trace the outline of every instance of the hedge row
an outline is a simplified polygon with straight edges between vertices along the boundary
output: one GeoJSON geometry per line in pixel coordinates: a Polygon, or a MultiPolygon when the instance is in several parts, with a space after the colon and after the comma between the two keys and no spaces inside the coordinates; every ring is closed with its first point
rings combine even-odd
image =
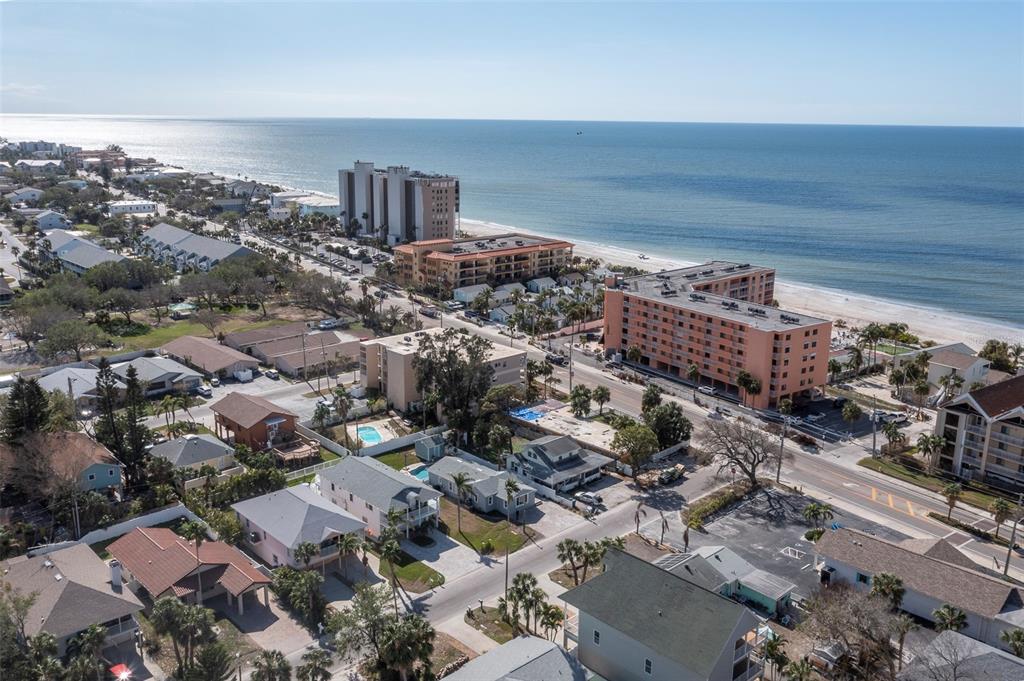
{"type": "Polygon", "coordinates": [[[975,527],[971,525],[935,512],[929,512],[928,516],[942,523],[968,533],[978,538],[1009,547],[1009,540],[1001,536],[997,537],[992,533],[975,527]]]}

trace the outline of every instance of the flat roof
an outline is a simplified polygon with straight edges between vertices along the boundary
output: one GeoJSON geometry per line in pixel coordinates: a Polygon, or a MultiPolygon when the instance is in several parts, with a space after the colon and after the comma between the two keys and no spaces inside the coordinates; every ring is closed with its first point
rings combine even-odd
{"type": "Polygon", "coordinates": [[[564,244],[573,245],[565,240],[515,233],[510,233],[496,236],[454,240],[452,250],[447,253],[458,254],[487,253],[492,251],[550,245],[564,244]]]}
{"type": "Polygon", "coordinates": [[[659,278],[655,275],[627,279],[617,289],[628,294],[697,313],[744,324],[752,328],[770,331],[778,331],[829,322],[827,320],[800,313],[790,312],[777,308],[706,293],[692,292],[673,278],[659,278]]]}
{"type": "MultiPolygon", "coordinates": [[[[376,344],[382,345],[399,354],[414,354],[418,351],[420,338],[427,334],[435,335],[442,333],[445,329],[437,326],[419,331],[363,341],[365,345],[376,344]]],[[[488,357],[492,360],[522,355],[526,351],[493,342],[488,357]]]]}

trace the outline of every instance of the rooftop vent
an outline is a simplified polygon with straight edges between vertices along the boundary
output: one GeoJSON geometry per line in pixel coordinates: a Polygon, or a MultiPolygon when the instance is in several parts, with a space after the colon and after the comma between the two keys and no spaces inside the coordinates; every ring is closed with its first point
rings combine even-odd
{"type": "Polygon", "coordinates": [[[698,275],[695,273],[689,273],[684,276],[688,279],[693,279],[697,277],[698,275]]]}
{"type": "Polygon", "coordinates": [[[714,274],[714,269],[707,269],[701,271],[700,274],[704,276],[714,274]]]}
{"type": "Polygon", "coordinates": [[[695,293],[691,293],[689,297],[691,301],[705,301],[706,297],[703,295],[695,293]]]}
{"type": "Polygon", "coordinates": [[[750,267],[750,265],[749,263],[745,263],[737,266],[737,269],[745,269],[750,267]]]}
{"type": "Polygon", "coordinates": [[[747,307],[748,311],[752,314],[759,316],[764,316],[767,314],[765,310],[761,308],[751,307],[747,307]]]}

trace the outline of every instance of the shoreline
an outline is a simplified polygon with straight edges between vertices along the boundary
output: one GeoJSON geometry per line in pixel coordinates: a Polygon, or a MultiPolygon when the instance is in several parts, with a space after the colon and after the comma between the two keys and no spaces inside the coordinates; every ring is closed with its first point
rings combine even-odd
{"type": "MultiPolygon", "coordinates": [[[[783,280],[776,280],[776,296],[782,309],[832,320],[842,318],[851,326],[863,326],[872,322],[900,321],[907,324],[911,333],[940,344],[962,342],[979,352],[987,339],[996,339],[1014,343],[1024,341],[1024,329],[991,320],[976,318],[940,309],[863,295],[850,292],[783,280]]],[[[654,272],[663,269],[674,269],[702,263],[662,257],[640,258],[639,252],[612,245],[569,239],[575,244],[574,255],[596,258],[608,264],[628,265],[654,272]]],[[[508,225],[462,217],[460,221],[462,231],[487,235],[514,232],[535,233],[508,225]]],[[[758,263],[768,266],[772,263],[758,263]]]]}

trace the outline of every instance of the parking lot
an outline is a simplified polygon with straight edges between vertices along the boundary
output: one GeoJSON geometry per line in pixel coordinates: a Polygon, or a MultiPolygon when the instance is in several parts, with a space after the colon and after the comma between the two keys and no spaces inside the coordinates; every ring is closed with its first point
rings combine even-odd
{"type": "MultiPolygon", "coordinates": [[[[831,399],[821,399],[795,409],[792,415],[801,419],[802,423],[793,425],[796,429],[821,439],[831,442],[838,441],[839,437],[848,435],[857,438],[870,434],[872,430],[872,424],[868,410],[863,410],[862,416],[856,421],[851,423],[844,420],[842,413],[843,409],[841,404],[837,406],[835,401],[831,399]],[[807,418],[812,417],[813,421],[807,418]]],[[[881,423],[877,430],[881,432],[881,423]]]]}
{"type": "MultiPolygon", "coordinates": [[[[812,527],[801,515],[805,506],[815,500],[810,497],[773,490],[763,490],[754,496],[706,525],[705,531],[690,531],[690,547],[721,545],[727,546],[757,568],[765,570],[796,584],[798,594],[806,597],[814,593],[818,583],[818,576],[813,570],[813,544],[802,536],[812,527]]],[[[889,528],[834,509],[834,518],[824,525],[828,528],[832,523],[868,532],[887,539],[899,541],[908,537],[889,528]]],[[[665,542],[682,550],[682,524],[677,514],[672,514],[669,518],[669,528],[665,535],[665,542]]],[[[660,538],[660,517],[646,523],[642,528],[642,534],[654,539],[660,538]]]]}

